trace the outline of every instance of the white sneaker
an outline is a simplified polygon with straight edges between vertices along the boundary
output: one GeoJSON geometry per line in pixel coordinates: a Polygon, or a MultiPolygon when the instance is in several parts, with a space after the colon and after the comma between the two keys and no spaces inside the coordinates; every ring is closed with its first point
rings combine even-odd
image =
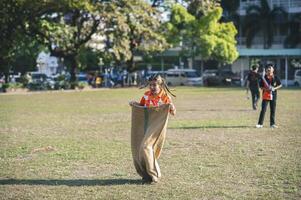
{"type": "Polygon", "coordinates": [[[257,123],[256,128],[263,128],[263,125],[258,124],[257,123]]]}
{"type": "Polygon", "coordinates": [[[278,128],[278,126],[276,125],[272,125],[269,127],[274,128],[278,128]]]}

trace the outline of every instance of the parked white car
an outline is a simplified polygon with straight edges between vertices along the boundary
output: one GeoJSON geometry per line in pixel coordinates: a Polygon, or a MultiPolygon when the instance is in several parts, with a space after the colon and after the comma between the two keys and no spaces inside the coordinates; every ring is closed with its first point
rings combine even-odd
{"type": "Polygon", "coordinates": [[[166,81],[168,85],[173,86],[180,86],[178,85],[185,86],[199,86],[203,84],[202,78],[197,72],[195,69],[170,69],[166,71],[166,81]]]}
{"type": "Polygon", "coordinates": [[[294,84],[295,86],[299,86],[300,88],[301,84],[301,69],[295,71],[294,80],[294,84]]]}

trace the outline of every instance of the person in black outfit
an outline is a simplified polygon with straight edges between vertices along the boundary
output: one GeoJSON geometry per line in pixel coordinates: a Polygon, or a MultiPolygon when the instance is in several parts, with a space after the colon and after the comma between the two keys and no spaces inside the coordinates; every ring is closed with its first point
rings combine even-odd
{"type": "Polygon", "coordinates": [[[247,85],[246,83],[247,95],[250,88],[252,99],[252,104],[253,110],[256,110],[257,108],[257,104],[260,97],[259,87],[259,83],[260,75],[258,73],[258,68],[259,66],[257,64],[252,66],[252,70],[249,73],[247,77],[247,85]]]}
{"type": "Polygon", "coordinates": [[[275,75],[274,74],[274,68],[272,64],[269,64],[266,69],[266,76],[262,77],[259,83],[263,93],[262,96],[262,106],[260,114],[258,124],[255,126],[258,128],[262,128],[263,126],[264,118],[266,110],[268,104],[270,104],[270,127],[273,128],[278,128],[275,124],[275,116],[276,106],[277,94],[277,90],[282,87],[282,85],[280,79],[275,75]]]}

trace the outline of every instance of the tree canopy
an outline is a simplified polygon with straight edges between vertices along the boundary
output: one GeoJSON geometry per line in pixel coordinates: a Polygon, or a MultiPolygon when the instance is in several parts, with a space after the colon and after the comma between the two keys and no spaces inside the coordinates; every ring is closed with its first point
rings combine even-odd
{"type": "Polygon", "coordinates": [[[22,2],[17,0],[2,0],[0,7],[0,16],[1,14],[0,23],[0,61],[0,72],[5,74],[7,80],[10,69],[10,65],[13,60],[14,55],[17,48],[19,44],[24,38],[22,35],[22,25],[24,24],[27,17],[22,8],[23,6],[22,2]]]}
{"type": "Polygon", "coordinates": [[[134,54],[145,55],[162,51],[166,49],[168,45],[163,35],[160,31],[161,22],[160,21],[160,16],[158,10],[144,1],[137,1],[117,0],[115,1],[111,1],[108,7],[108,17],[102,32],[96,33],[103,36],[104,36],[106,41],[105,54],[112,57],[119,62],[127,62],[127,70],[131,71],[135,69],[134,62],[134,54]]]}
{"type": "Polygon", "coordinates": [[[204,59],[215,59],[222,63],[231,63],[235,61],[238,56],[238,53],[236,47],[236,43],[235,36],[238,32],[232,22],[225,23],[221,23],[220,21],[222,14],[222,8],[218,7],[213,9],[204,15],[199,19],[189,13],[186,8],[178,4],[173,7],[170,22],[166,24],[169,31],[170,42],[173,42],[176,46],[181,40],[186,47],[193,47],[193,51],[200,55],[204,59]]]}

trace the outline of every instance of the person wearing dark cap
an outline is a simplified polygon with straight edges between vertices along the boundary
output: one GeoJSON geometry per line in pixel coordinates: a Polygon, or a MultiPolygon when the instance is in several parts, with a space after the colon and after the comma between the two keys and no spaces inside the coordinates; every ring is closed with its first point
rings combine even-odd
{"type": "Polygon", "coordinates": [[[251,91],[252,102],[252,106],[253,110],[256,110],[257,108],[257,104],[260,97],[259,86],[259,82],[260,76],[258,72],[258,68],[259,68],[258,64],[256,64],[252,66],[252,71],[251,69],[247,77],[247,81],[246,85],[247,95],[249,90],[251,91]]]}
{"type": "Polygon", "coordinates": [[[262,90],[262,106],[260,114],[258,123],[255,128],[262,128],[263,126],[264,118],[266,110],[268,104],[270,104],[270,127],[273,128],[277,128],[275,121],[276,104],[277,96],[277,90],[282,87],[282,85],[280,79],[275,75],[274,74],[274,68],[272,64],[268,64],[266,68],[266,73],[261,79],[259,83],[260,87],[262,90]]]}

